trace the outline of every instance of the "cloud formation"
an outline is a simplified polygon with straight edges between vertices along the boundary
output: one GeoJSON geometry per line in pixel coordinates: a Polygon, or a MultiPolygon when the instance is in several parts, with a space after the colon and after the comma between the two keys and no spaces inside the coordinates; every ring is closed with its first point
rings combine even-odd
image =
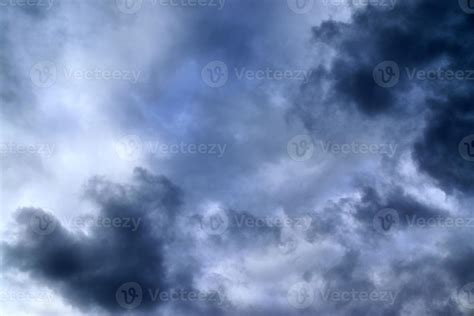
{"type": "Polygon", "coordinates": [[[14,0],[1,4],[0,65],[1,134],[0,147],[2,204],[6,220],[0,226],[5,303],[2,312],[41,315],[63,314],[188,315],[470,315],[474,309],[471,297],[474,290],[473,197],[474,123],[471,72],[474,67],[472,29],[474,25],[467,2],[434,2],[426,0],[372,1],[257,1],[160,1],[59,2],[14,0]],[[32,301],[20,302],[15,297],[35,291],[55,293],[48,303],[32,301]]]}

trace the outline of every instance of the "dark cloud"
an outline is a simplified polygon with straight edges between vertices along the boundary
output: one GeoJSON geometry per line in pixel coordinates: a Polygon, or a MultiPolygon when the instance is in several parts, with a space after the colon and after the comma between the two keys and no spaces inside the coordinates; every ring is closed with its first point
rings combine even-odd
{"type": "MultiPolygon", "coordinates": [[[[1,22],[0,46],[1,81],[2,120],[14,124],[9,135],[25,130],[34,135],[57,134],[68,144],[50,164],[34,157],[8,155],[5,159],[8,172],[4,187],[23,185],[27,188],[9,198],[9,206],[39,197],[41,183],[17,171],[23,164],[40,171],[38,177],[58,177],[60,185],[82,174],[68,172],[83,167],[88,174],[128,170],[128,160],[104,167],[100,161],[67,158],[108,157],[109,137],[96,143],[85,140],[81,132],[69,134],[83,118],[105,117],[103,129],[90,132],[115,138],[134,133],[144,143],[142,162],[167,176],[157,176],[139,167],[130,182],[117,184],[97,175],[84,186],[84,196],[98,207],[98,218],[128,218],[140,220],[138,228],[92,226],[88,229],[71,229],[57,217],[50,232],[38,231],[38,220],[56,217],[37,207],[20,208],[16,215],[17,234],[2,245],[4,270],[26,273],[34,284],[53,289],[64,301],[85,314],[126,312],[115,299],[118,288],[128,282],[136,282],[144,290],[142,303],[129,314],[218,315],[419,315],[462,315],[452,293],[474,279],[472,234],[468,229],[430,230],[409,226],[407,218],[423,219],[458,215],[472,192],[472,164],[459,154],[459,141],[474,131],[471,82],[409,79],[406,69],[474,69],[472,16],[464,13],[455,1],[399,0],[393,11],[372,6],[354,11],[350,19],[317,22],[329,1],[316,1],[312,14],[294,15],[284,1],[227,1],[224,9],[168,7],[144,0],[143,9],[135,14],[120,13],[114,1],[107,3],[59,4],[49,12],[35,8],[8,8],[8,12],[20,12],[1,22]],[[104,64],[104,55],[117,67],[147,69],[147,79],[131,86],[109,81],[105,90],[99,82],[69,82],[65,91],[61,83],[47,90],[34,88],[28,75],[32,64],[44,59],[93,67],[104,64]],[[300,121],[286,111],[294,99],[293,111],[316,140],[396,143],[398,152],[392,157],[322,155],[306,162],[290,161],[286,148],[288,140],[301,131],[300,121]],[[294,69],[314,63],[307,58],[315,48],[317,61],[308,83],[267,80],[255,81],[236,78],[235,69],[294,69]],[[219,291],[219,300],[164,302],[153,300],[148,291],[182,289],[201,292],[203,285],[219,291]],[[179,153],[167,155],[147,149],[148,141],[158,144],[209,144],[226,146],[222,155],[179,153]],[[320,290],[339,291],[391,291],[398,296],[392,302],[322,299],[320,290]],[[296,280],[314,285],[318,298],[303,311],[287,304],[287,291],[296,280]],[[201,77],[202,67],[212,60],[221,60],[229,67],[229,80],[222,88],[210,88],[201,77]],[[375,84],[373,68],[384,60],[394,60],[402,70],[399,83],[390,89],[375,84]],[[201,205],[215,200],[229,221],[223,233],[209,232],[202,224],[209,209],[201,205]],[[396,209],[401,225],[392,235],[375,230],[374,219],[382,209],[396,209]],[[293,226],[277,227],[267,219],[298,218],[308,213],[312,224],[303,231],[293,226]],[[424,187],[419,186],[421,171],[433,179],[424,187]],[[312,38],[311,52],[303,52],[305,39],[312,38]],[[425,202],[437,194],[435,201],[446,200],[443,206],[425,202]],[[61,177],[51,171],[68,164],[61,177]],[[17,40],[17,34],[30,34],[27,39],[17,40]],[[96,156],[84,151],[102,149],[96,156]],[[31,47],[31,54],[18,54],[31,47]],[[41,120],[40,127],[27,130],[41,120]]],[[[70,198],[55,196],[51,187],[44,186],[56,201],[70,198]]],[[[60,212],[74,215],[76,210],[60,212]]]]}
{"type": "MultiPolygon", "coordinates": [[[[213,235],[212,230],[209,236],[216,244],[216,246],[220,246],[228,248],[230,247],[238,249],[241,248],[259,247],[275,245],[280,240],[281,234],[281,229],[285,223],[276,221],[277,216],[262,217],[256,216],[246,211],[238,211],[230,209],[216,215],[225,220],[225,229],[222,233],[213,235]]],[[[194,218],[203,229],[202,225],[207,225],[209,220],[202,215],[195,215],[194,218]]]]}
{"type": "MultiPolygon", "coordinates": [[[[474,94],[472,92],[465,95],[448,95],[448,100],[438,101],[433,101],[433,111],[427,119],[428,125],[423,135],[415,145],[414,157],[418,163],[420,169],[435,178],[441,187],[447,191],[451,192],[455,189],[468,193],[474,192],[473,179],[474,173],[473,162],[463,158],[459,145],[464,138],[474,134],[474,109],[472,102],[474,94]]],[[[466,143],[474,150],[473,144],[466,143]]]]}
{"type": "MultiPolygon", "coordinates": [[[[315,43],[323,43],[334,51],[334,57],[328,66],[320,66],[313,74],[311,82],[302,87],[302,95],[296,103],[296,109],[308,128],[320,132],[321,118],[335,117],[334,112],[321,112],[318,108],[339,108],[349,112],[353,108],[370,117],[380,114],[396,117],[400,122],[419,116],[418,126],[423,126],[420,121],[426,119],[424,132],[415,145],[413,156],[420,169],[434,178],[441,188],[451,192],[455,189],[465,192],[472,192],[472,162],[463,159],[459,153],[458,146],[463,137],[474,134],[474,109],[472,105],[472,80],[419,80],[410,78],[409,72],[415,70],[451,70],[472,71],[474,67],[474,40],[470,34],[474,25],[473,17],[463,11],[457,1],[435,3],[424,0],[412,1],[398,1],[395,9],[389,11],[372,6],[355,12],[349,22],[326,21],[313,29],[315,43]],[[373,75],[374,67],[382,61],[395,61],[400,69],[400,82],[392,88],[384,88],[375,83],[373,75]]],[[[400,128],[408,128],[400,123],[400,128]]]]}
{"type": "Polygon", "coordinates": [[[439,216],[446,216],[448,212],[428,206],[421,202],[417,201],[415,197],[408,195],[401,187],[394,187],[388,192],[379,193],[377,190],[371,187],[367,187],[362,190],[362,196],[360,204],[356,205],[356,212],[355,217],[362,223],[372,226],[372,222],[377,213],[382,210],[388,208],[396,210],[400,218],[400,224],[405,227],[408,223],[408,219],[414,216],[425,220],[439,216]]]}
{"type": "Polygon", "coordinates": [[[124,310],[119,305],[115,296],[117,290],[123,283],[134,282],[140,284],[144,292],[142,302],[137,311],[150,309],[160,301],[153,301],[145,291],[152,289],[184,288],[192,289],[193,275],[199,269],[198,265],[187,266],[188,270],[169,272],[171,267],[166,266],[166,251],[173,252],[172,245],[175,239],[175,219],[180,211],[182,197],[180,190],[164,177],[155,176],[142,169],[135,169],[133,183],[129,185],[116,184],[99,177],[90,180],[85,189],[86,196],[92,199],[100,208],[99,217],[108,219],[125,218],[141,220],[135,231],[125,225],[118,227],[93,226],[88,234],[68,231],[57,218],[52,230],[43,235],[39,234],[36,228],[35,216],[41,217],[48,214],[42,210],[33,208],[21,208],[17,215],[17,222],[22,230],[18,241],[12,244],[3,244],[5,267],[18,269],[25,272],[58,292],[69,303],[82,310],[102,310],[118,312],[124,310]]]}
{"type": "Polygon", "coordinates": [[[350,22],[326,21],[313,29],[314,38],[317,43],[324,43],[336,53],[329,67],[323,67],[313,76],[312,81],[303,90],[317,89],[320,85],[329,83],[329,92],[324,101],[333,105],[355,106],[364,113],[372,115],[394,110],[396,107],[400,112],[405,105],[397,104],[403,93],[408,93],[415,85],[407,76],[404,69],[423,68],[427,66],[436,66],[445,58],[451,66],[466,68],[472,65],[472,40],[468,35],[473,24],[471,17],[463,12],[456,2],[442,2],[418,1],[398,1],[395,9],[389,11],[369,5],[367,9],[358,10],[354,13],[350,22]],[[374,66],[385,60],[395,61],[401,68],[400,84],[390,89],[384,88],[376,84],[373,77],[374,66]],[[436,29],[440,32],[432,32],[436,29]]]}
{"type": "MultiPolygon", "coordinates": [[[[453,235],[444,243],[433,246],[439,250],[425,253],[424,248],[427,244],[409,238],[400,250],[396,236],[415,233],[416,227],[409,227],[406,217],[415,216],[425,219],[448,216],[447,212],[419,201],[398,186],[386,192],[380,188],[367,187],[360,190],[360,198],[354,199],[344,198],[330,204],[321,216],[316,216],[316,221],[324,222],[323,226],[313,225],[307,233],[309,242],[316,244],[324,240],[332,240],[338,245],[343,247],[343,255],[331,265],[325,268],[315,265],[306,271],[306,281],[315,283],[322,277],[324,281],[322,288],[316,288],[317,293],[328,291],[354,291],[377,292],[390,291],[397,298],[391,303],[374,300],[336,300],[323,307],[332,313],[340,315],[403,315],[412,311],[422,311],[428,315],[465,315],[460,309],[456,300],[457,290],[474,278],[473,249],[468,240],[471,234],[467,228],[452,229],[453,235]],[[394,235],[384,235],[374,229],[373,220],[378,211],[388,207],[396,209],[400,217],[400,228],[394,235]],[[353,220],[358,220],[361,226],[360,230],[349,224],[353,220]],[[377,277],[373,276],[380,270],[385,271],[377,277]]],[[[426,229],[423,234],[433,233],[426,229]]]]}

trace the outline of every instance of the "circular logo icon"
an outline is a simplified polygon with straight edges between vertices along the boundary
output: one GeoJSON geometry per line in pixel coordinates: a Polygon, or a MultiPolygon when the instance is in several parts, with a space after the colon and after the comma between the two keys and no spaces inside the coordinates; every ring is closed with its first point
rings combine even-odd
{"type": "Polygon", "coordinates": [[[314,4],[314,0],[287,0],[287,4],[290,10],[297,14],[305,14],[309,12],[313,9],[314,4]]]}
{"type": "Polygon", "coordinates": [[[373,226],[376,231],[382,234],[387,234],[392,233],[398,230],[399,225],[400,221],[398,212],[393,209],[388,208],[380,211],[374,216],[373,221],[373,226]]]}
{"type": "Polygon", "coordinates": [[[35,64],[30,71],[30,78],[33,84],[41,88],[47,88],[52,86],[56,83],[57,77],[57,69],[55,64],[51,62],[47,61],[43,61],[35,64]]]}
{"type": "Polygon", "coordinates": [[[474,282],[470,282],[472,283],[467,284],[460,289],[457,294],[457,298],[460,305],[466,309],[474,309],[474,282]]]}
{"type": "Polygon", "coordinates": [[[474,135],[470,135],[463,138],[463,139],[459,144],[458,148],[459,152],[463,159],[473,162],[474,160],[474,135]]]}
{"type": "Polygon", "coordinates": [[[300,282],[294,285],[288,290],[287,297],[288,303],[292,306],[297,309],[305,309],[312,305],[314,301],[315,297],[314,289],[309,283],[305,282],[300,282]]]}
{"type": "Polygon", "coordinates": [[[227,216],[223,211],[218,211],[220,212],[216,212],[206,215],[201,218],[201,226],[202,230],[211,235],[219,235],[224,233],[227,229],[229,225],[229,220],[227,216]]]}
{"type": "Polygon", "coordinates": [[[313,156],[315,148],[312,138],[308,135],[297,135],[290,140],[287,145],[287,151],[290,158],[296,161],[305,161],[311,159],[313,156]]]}
{"type": "Polygon", "coordinates": [[[45,236],[51,234],[55,230],[57,225],[57,221],[54,216],[43,211],[37,210],[31,215],[30,222],[30,227],[32,231],[39,235],[45,236]]]}
{"type": "Polygon", "coordinates": [[[121,159],[129,161],[133,161],[137,159],[140,155],[142,150],[142,143],[140,137],[136,135],[128,135],[121,138],[115,145],[115,149],[117,154],[121,159]]]}
{"type": "Polygon", "coordinates": [[[400,71],[399,67],[397,63],[393,61],[384,61],[375,66],[373,73],[373,77],[376,84],[384,88],[390,88],[395,86],[399,82],[400,76],[400,71]]]}
{"type": "Polygon", "coordinates": [[[143,297],[142,288],[138,283],[134,282],[128,282],[121,285],[117,290],[115,295],[117,303],[123,308],[129,310],[133,309],[137,307],[141,304],[143,297]]]}
{"type": "Polygon", "coordinates": [[[459,4],[462,10],[466,13],[470,14],[474,14],[474,0],[459,0],[459,4]]]}
{"type": "Polygon", "coordinates": [[[213,61],[204,66],[201,72],[201,76],[204,83],[210,87],[215,88],[221,87],[225,85],[228,79],[228,67],[224,62],[220,61],[213,61]]]}
{"type": "Polygon", "coordinates": [[[119,11],[125,14],[134,14],[138,12],[141,8],[142,6],[143,0],[116,0],[116,5],[119,11]]]}

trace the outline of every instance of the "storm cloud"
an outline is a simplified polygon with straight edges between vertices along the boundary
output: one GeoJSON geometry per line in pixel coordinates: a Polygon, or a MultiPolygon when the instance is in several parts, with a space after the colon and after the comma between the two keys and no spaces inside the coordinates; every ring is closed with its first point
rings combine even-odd
{"type": "Polygon", "coordinates": [[[472,84],[474,77],[473,1],[384,0],[192,1],[127,0],[96,2],[23,1],[11,0],[0,3],[0,103],[0,147],[2,208],[4,221],[0,224],[2,312],[23,315],[331,315],[472,315],[474,283],[473,211],[474,115],[472,84]]]}

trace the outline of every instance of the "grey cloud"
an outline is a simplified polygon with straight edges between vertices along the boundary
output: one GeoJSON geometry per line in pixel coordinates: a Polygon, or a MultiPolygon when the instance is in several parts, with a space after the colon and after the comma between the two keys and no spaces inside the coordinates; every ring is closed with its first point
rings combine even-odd
{"type": "MultiPolygon", "coordinates": [[[[171,275],[165,257],[167,251],[179,251],[172,246],[176,238],[175,219],[180,212],[182,196],[180,190],[164,177],[155,176],[142,169],[135,169],[133,183],[129,185],[116,184],[99,177],[90,180],[85,189],[85,195],[100,207],[100,216],[112,219],[127,217],[141,218],[141,223],[137,231],[108,227],[92,227],[90,234],[68,231],[62,226],[60,221],[55,220],[56,225],[51,232],[42,236],[32,228],[32,216],[42,216],[47,214],[42,209],[28,208],[21,208],[17,215],[17,222],[21,229],[20,239],[16,242],[2,245],[4,253],[4,268],[21,270],[60,293],[67,301],[77,308],[86,311],[106,311],[115,313],[125,311],[116,301],[115,294],[122,283],[137,282],[145,289],[192,288],[193,273],[198,270],[199,266],[189,266],[187,271],[179,271],[171,275]],[[164,247],[172,248],[166,251],[164,247]]],[[[137,308],[137,312],[149,310],[159,303],[144,294],[142,304],[137,308]]]]}

